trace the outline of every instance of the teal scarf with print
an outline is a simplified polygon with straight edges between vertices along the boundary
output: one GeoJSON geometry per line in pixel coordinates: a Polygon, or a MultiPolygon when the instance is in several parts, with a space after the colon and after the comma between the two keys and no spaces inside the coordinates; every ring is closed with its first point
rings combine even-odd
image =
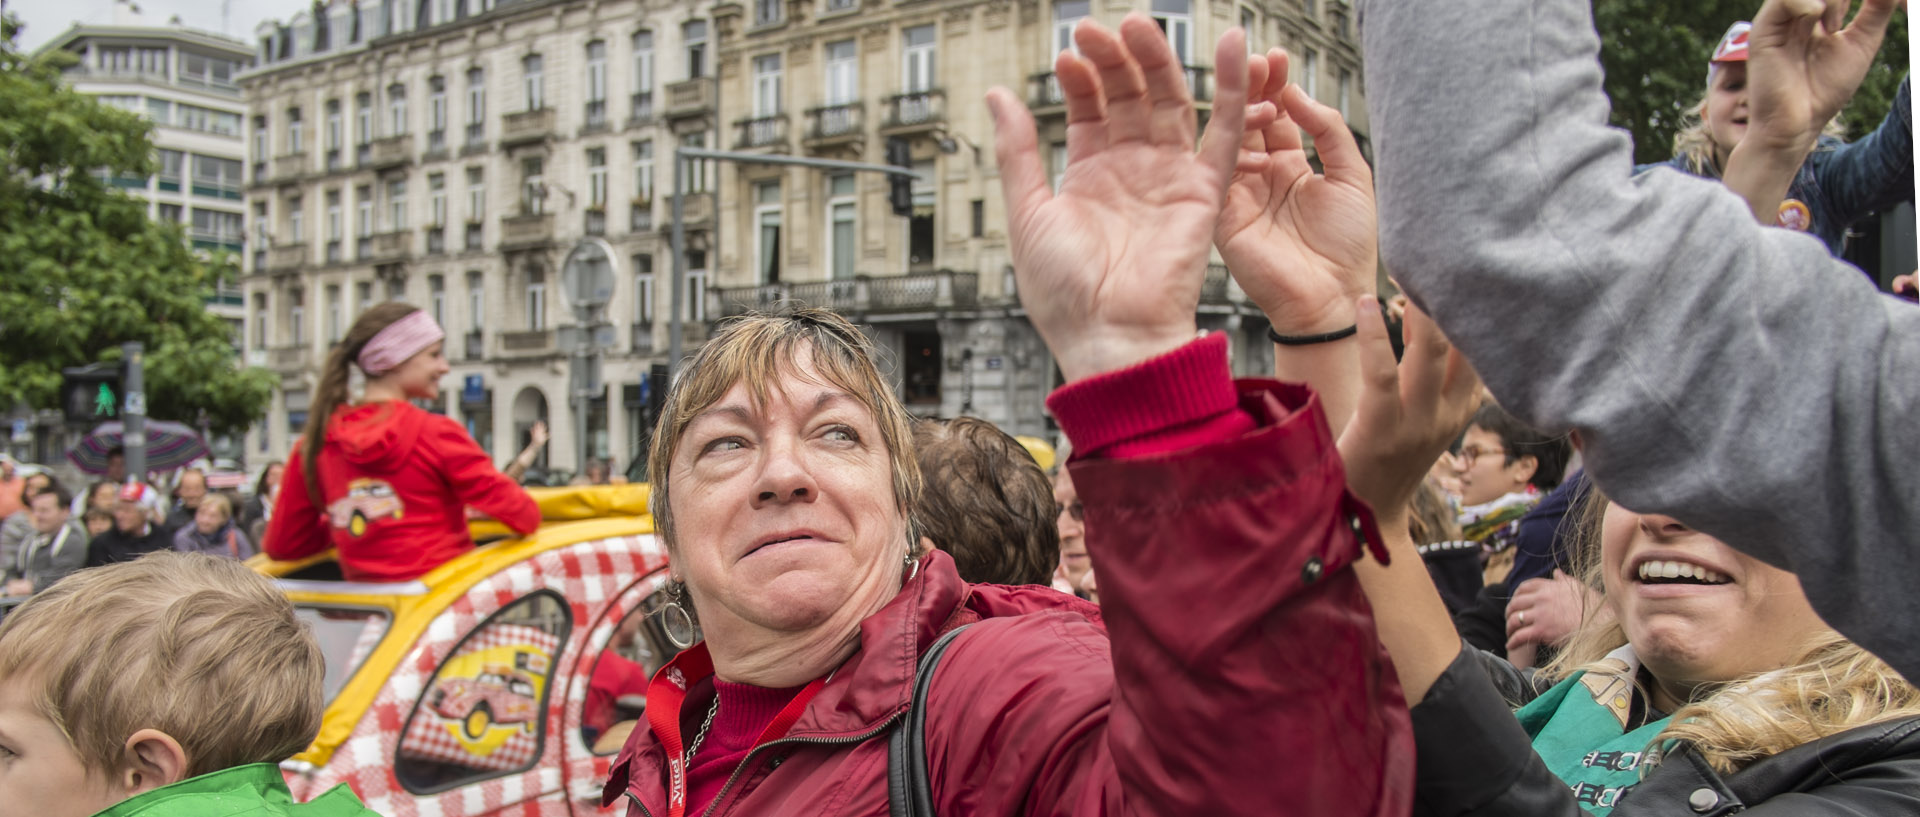
{"type": "Polygon", "coordinates": [[[1631,682],[1639,667],[1630,645],[1610,654],[1603,663],[1619,667],[1619,673],[1579,673],[1555,686],[1516,712],[1517,719],[1532,739],[1533,748],[1551,771],[1570,787],[1582,808],[1601,817],[1609,814],[1621,796],[1639,782],[1642,762],[1653,739],[1664,729],[1670,719],[1664,717],[1627,730],[1635,691],[1631,682]]]}

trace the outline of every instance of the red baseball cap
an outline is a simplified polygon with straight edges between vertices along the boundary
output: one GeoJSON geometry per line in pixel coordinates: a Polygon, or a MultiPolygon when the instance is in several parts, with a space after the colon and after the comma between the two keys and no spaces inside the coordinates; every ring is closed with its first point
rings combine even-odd
{"type": "Polygon", "coordinates": [[[1709,63],[1743,62],[1748,60],[1749,37],[1752,25],[1747,20],[1733,23],[1720,40],[1713,53],[1709,63]]]}

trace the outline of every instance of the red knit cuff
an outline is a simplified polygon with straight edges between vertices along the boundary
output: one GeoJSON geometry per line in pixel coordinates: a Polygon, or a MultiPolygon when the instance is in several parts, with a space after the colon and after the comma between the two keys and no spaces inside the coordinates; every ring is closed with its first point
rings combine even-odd
{"type": "Polygon", "coordinates": [[[1134,366],[1068,384],[1055,391],[1046,402],[1074,446],[1075,458],[1113,458],[1138,456],[1175,451],[1244,434],[1255,426],[1251,417],[1240,411],[1226,352],[1227,336],[1215,333],[1134,366]]]}

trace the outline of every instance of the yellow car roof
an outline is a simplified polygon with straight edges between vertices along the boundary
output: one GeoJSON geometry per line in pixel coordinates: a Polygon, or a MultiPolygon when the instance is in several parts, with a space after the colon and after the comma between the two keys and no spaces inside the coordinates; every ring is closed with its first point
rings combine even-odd
{"type": "MultiPolygon", "coordinates": [[[[297,603],[383,609],[391,614],[388,632],[327,705],[319,734],[310,748],[292,759],[322,766],[351,733],[384,684],[430,623],[475,585],[509,567],[552,550],[599,539],[653,533],[652,519],[646,512],[647,486],[643,485],[529,488],[542,513],[543,524],[531,536],[484,545],[459,555],[412,582],[389,583],[283,580],[279,583],[289,599],[297,603]]],[[[258,554],[247,562],[256,571],[273,578],[291,575],[314,565],[336,560],[330,550],[298,561],[277,561],[258,554]]],[[[505,525],[489,520],[469,525],[479,541],[491,525],[511,536],[505,525]]]]}

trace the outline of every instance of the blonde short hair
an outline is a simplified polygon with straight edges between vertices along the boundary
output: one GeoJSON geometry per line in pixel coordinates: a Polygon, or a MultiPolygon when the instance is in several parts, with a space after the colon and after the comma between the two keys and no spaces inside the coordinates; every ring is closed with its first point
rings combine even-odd
{"type": "Polygon", "coordinates": [[[746,383],[756,405],[764,405],[780,375],[795,372],[800,350],[810,350],[812,367],[827,384],[840,388],[872,414],[887,450],[896,506],[909,522],[910,538],[916,536],[910,519],[922,489],[922,477],[913,453],[909,416],[875,363],[875,347],[859,328],[833,312],[815,308],[801,308],[777,313],[751,313],[728,323],[685,364],[667,397],[649,451],[650,508],[657,532],[671,549],[677,546],[668,479],[673,456],[691,420],[720,400],[737,383],[746,383]]]}
{"type": "Polygon", "coordinates": [[[125,740],[139,729],[154,728],[176,739],[187,755],[189,777],[257,762],[277,762],[307,748],[318,731],[322,712],[323,656],[310,630],[296,618],[293,607],[268,579],[230,559],[162,551],[132,561],[77,572],[21,605],[0,624],[0,680],[22,680],[32,685],[38,711],[59,727],[89,771],[108,771],[121,765],[125,740]]]}

